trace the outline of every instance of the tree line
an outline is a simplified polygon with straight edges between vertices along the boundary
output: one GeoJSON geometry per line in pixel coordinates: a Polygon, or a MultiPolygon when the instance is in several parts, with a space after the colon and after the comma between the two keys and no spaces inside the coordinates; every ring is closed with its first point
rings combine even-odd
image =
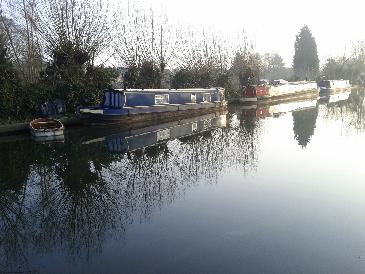
{"type": "Polygon", "coordinates": [[[329,79],[347,79],[354,83],[364,86],[365,82],[365,41],[358,41],[353,45],[352,50],[349,56],[346,55],[334,57],[327,59],[323,66],[322,70],[322,74],[329,79]]]}
{"type": "Polygon", "coordinates": [[[84,99],[94,102],[98,100],[101,90],[111,85],[112,81],[117,75],[115,69],[96,64],[97,57],[109,46],[111,31],[113,27],[108,6],[104,6],[101,1],[61,0],[2,0],[0,10],[0,75],[1,79],[0,88],[0,116],[3,120],[24,119],[31,117],[37,114],[39,104],[47,100],[58,98],[65,100],[71,110],[84,99]]]}
{"type": "MultiPolygon", "coordinates": [[[[156,12],[152,9],[146,10],[133,1],[116,6],[113,2],[94,0],[0,0],[0,120],[5,121],[27,119],[37,114],[39,103],[56,98],[64,99],[70,112],[79,104],[100,104],[101,91],[106,88],[127,86],[131,88],[177,88],[221,86],[226,88],[228,96],[236,96],[244,86],[257,83],[260,78],[275,79],[282,78],[290,80],[313,79],[319,74],[319,63],[315,41],[308,27],[303,27],[297,37],[295,44],[296,53],[293,59],[293,69],[285,67],[282,57],[275,53],[259,54],[253,43],[243,31],[236,39],[220,36],[213,31],[194,29],[186,25],[173,24],[165,14],[156,12]]],[[[327,66],[323,71],[327,73],[327,66]]]]}

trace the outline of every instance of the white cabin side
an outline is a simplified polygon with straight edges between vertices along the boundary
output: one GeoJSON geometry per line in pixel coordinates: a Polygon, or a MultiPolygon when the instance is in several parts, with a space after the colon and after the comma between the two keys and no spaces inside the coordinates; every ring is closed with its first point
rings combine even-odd
{"type": "Polygon", "coordinates": [[[320,89],[343,89],[350,88],[351,86],[349,80],[344,80],[340,79],[342,80],[323,80],[318,83],[320,89]]]}
{"type": "Polygon", "coordinates": [[[314,91],[318,90],[317,83],[315,82],[288,82],[288,83],[276,86],[271,86],[269,92],[269,96],[278,96],[292,94],[308,91],[314,91]]]}

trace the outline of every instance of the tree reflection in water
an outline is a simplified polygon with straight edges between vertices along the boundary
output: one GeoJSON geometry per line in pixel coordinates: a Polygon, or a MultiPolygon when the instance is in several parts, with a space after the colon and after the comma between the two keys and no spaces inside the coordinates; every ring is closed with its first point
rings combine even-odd
{"type": "Polygon", "coordinates": [[[108,237],[123,237],[126,227],[137,219],[141,222],[148,221],[154,210],[172,202],[191,187],[201,183],[215,184],[225,172],[234,168],[245,173],[256,166],[258,144],[259,124],[254,121],[247,126],[236,113],[229,115],[230,126],[226,128],[216,128],[207,130],[201,133],[168,141],[143,149],[120,154],[108,153],[106,144],[102,143],[83,145],[79,142],[78,136],[68,135],[65,143],[38,144],[29,140],[16,144],[0,143],[1,154],[0,177],[0,271],[20,271],[33,270],[32,258],[42,254],[63,253],[78,260],[82,257],[88,260],[91,255],[102,251],[103,244],[108,237]]]}
{"type": "Polygon", "coordinates": [[[10,146],[8,143],[1,145],[0,164],[0,241],[0,258],[4,258],[0,262],[0,271],[7,269],[13,261],[19,261],[23,264],[27,265],[27,258],[24,251],[27,245],[28,239],[32,236],[28,233],[31,223],[27,217],[28,213],[26,201],[26,195],[28,184],[28,175],[30,172],[30,168],[32,161],[30,155],[23,152],[29,147],[29,141],[24,142],[16,142],[10,146]]]}
{"type": "MultiPolygon", "coordinates": [[[[262,119],[256,118],[257,113],[255,109],[246,111],[232,108],[227,116],[227,127],[206,129],[202,132],[192,135],[162,142],[146,148],[122,153],[110,153],[105,142],[82,144],[80,140],[80,134],[69,133],[65,143],[38,144],[28,139],[10,143],[0,142],[0,271],[32,271],[38,267],[34,265],[34,258],[48,256],[57,253],[75,260],[87,260],[95,254],[101,252],[107,239],[123,238],[129,225],[135,221],[146,222],[152,217],[155,210],[167,205],[183,195],[189,189],[200,184],[216,184],[224,174],[235,170],[244,174],[256,169],[262,129],[262,119]]],[[[292,113],[295,138],[301,146],[305,147],[313,135],[318,117],[343,122],[349,130],[363,131],[365,127],[364,118],[364,91],[354,90],[347,101],[330,103],[292,113]]]]}
{"type": "Polygon", "coordinates": [[[315,108],[306,109],[306,110],[295,111],[292,113],[294,126],[293,129],[295,138],[302,147],[306,147],[314,133],[319,112],[324,119],[329,120],[337,121],[344,125],[345,130],[348,134],[353,131],[359,132],[363,132],[365,128],[365,93],[363,88],[352,89],[351,94],[349,91],[337,92],[331,94],[326,97],[320,99],[326,99],[322,101],[320,100],[321,105],[317,104],[315,108]]]}
{"type": "Polygon", "coordinates": [[[365,129],[365,92],[364,88],[356,88],[358,89],[353,89],[347,100],[340,101],[327,104],[324,110],[324,118],[329,120],[340,121],[344,123],[344,127],[346,132],[350,132],[354,131],[359,132],[363,132],[365,129]]]}
{"type": "Polygon", "coordinates": [[[303,149],[307,146],[310,141],[311,137],[313,136],[316,125],[316,121],[318,116],[318,103],[317,106],[313,108],[306,109],[295,111],[292,112],[293,120],[293,125],[294,137],[298,142],[298,143],[303,149]]]}

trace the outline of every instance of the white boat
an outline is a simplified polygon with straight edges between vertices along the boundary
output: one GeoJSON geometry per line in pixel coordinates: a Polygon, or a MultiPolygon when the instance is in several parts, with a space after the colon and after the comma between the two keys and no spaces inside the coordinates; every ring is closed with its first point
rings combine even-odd
{"type": "Polygon", "coordinates": [[[64,127],[62,123],[58,120],[57,119],[43,118],[39,118],[30,122],[29,126],[31,134],[35,137],[52,137],[63,136],[64,132],[64,127]]]}
{"type": "Polygon", "coordinates": [[[323,80],[318,83],[318,86],[320,90],[320,93],[331,92],[336,91],[340,91],[351,88],[351,86],[349,80],[344,80],[340,79],[342,80],[323,80]]]}
{"type": "Polygon", "coordinates": [[[279,82],[270,88],[268,96],[272,98],[274,97],[283,96],[292,96],[307,92],[314,93],[318,93],[318,90],[317,83],[313,81],[303,81],[299,82],[283,82],[281,83],[279,82]]]}

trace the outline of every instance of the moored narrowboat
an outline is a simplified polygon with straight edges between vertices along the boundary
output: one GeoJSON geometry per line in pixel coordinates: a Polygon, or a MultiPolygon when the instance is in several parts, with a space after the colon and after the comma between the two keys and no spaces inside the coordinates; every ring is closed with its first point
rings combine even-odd
{"type": "Polygon", "coordinates": [[[321,80],[318,84],[318,86],[320,90],[320,95],[332,92],[347,90],[349,90],[351,87],[349,80],[344,80],[340,79],[342,80],[321,80]]]}
{"type": "Polygon", "coordinates": [[[278,80],[273,82],[273,85],[266,86],[268,85],[251,86],[253,87],[244,88],[242,98],[238,101],[245,102],[266,101],[275,102],[284,101],[290,99],[294,99],[312,97],[318,97],[318,87],[316,82],[310,82],[306,81],[298,82],[289,82],[282,80],[278,80]]]}
{"type": "Polygon", "coordinates": [[[126,90],[118,89],[110,89],[105,91],[103,101],[101,105],[96,107],[84,107],[79,110],[82,118],[86,121],[91,123],[118,122],[133,123],[137,121],[161,120],[173,118],[193,116],[216,111],[218,109],[225,109],[227,105],[223,88],[211,88],[209,89],[131,89],[126,90]]]}
{"type": "MultiPolygon", "coordinates": [[[[259,92],[258,87],[252,86],[246,86],[248,87],[243,87],[243,96],[242,100],[238,100],[238,101],[247,102],[257,102],[257,92],[259,92]]],[[[262,88],[264,88],[263,86],[262,88]]]]}

